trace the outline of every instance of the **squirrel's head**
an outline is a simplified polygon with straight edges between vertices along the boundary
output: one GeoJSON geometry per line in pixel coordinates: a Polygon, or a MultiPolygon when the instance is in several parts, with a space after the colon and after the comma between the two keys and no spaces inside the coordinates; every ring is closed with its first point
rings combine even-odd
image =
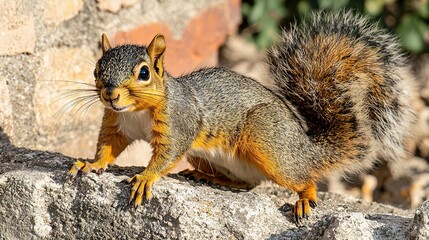
{"type": "Polygon", "coordinates": [[[155,107],[163,101],[165,75],[163,65],[163,59],[166,46],[164,35],[156,35],[151,42],[148,47],[133,45],[123,45],[112,48],[106,35],[102,34],[102,45],[103,56],[98,61],[94,73],[97,91],[101,101],[105,106],[117,112],[136,111],[155,107]]]}

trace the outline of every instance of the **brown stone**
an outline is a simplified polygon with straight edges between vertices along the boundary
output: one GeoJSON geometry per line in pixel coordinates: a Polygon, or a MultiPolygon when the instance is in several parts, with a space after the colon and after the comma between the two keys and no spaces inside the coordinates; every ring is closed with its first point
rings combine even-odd
{"type": "Polygon", "coordinates": [[[236,31],[237,23],[237,4],[240,1],[228,1],[229,7],[225,10],[224,6],[215,6],[206,10],[199,15],[190,20],[183,32],[179,38],[174,37],[170,27],[163,23],[152,23],[142,25],[129,31],[118,32],[113,41],[117,44],[131,43],[147,45],[156,34],[161,33],[166,37],[167,45],[165,64],[167,71],[174,76],[178,76],[202,67],[213,66],[219,62],[217,56],[219,47],[224,43],[226,37],[236,31]],[[231,16],[235,17],[231,20],[231,16]]]}
{"type": "Polygon", "coordinates": [[[71,92],[75,89],[91,89],[91,87],[83,84],[94,84],[92,73],[94,68],[92,52],[83,48],[63,48],[53,48],[41,53],[42,61],[42,65],[36,83],[33,100],[35,116],[39,134],[49,142],[55,142],[55,139],[63,139],[54,146],[39,146],[39,149],[48,149],[52,151],[60,151],[68,156],[90,157],[94,157],[98,129],[95,127],[89,131],[85,131],[86,126],[99,126],[102,116],[102,108],[97,97],[93,100],[97,102],[94,107],[85,112],[87,101],[80,101],[79,97],[91,95],[95,95],[95,92],[71,92]],[[84,132],[84,135],[78,134],[84,132]]]}
{"type": "Polygon", "coordinates": [[[226,4],[227,8],[228,9],[226,9],[229,20],[230,21],[227,21],[229,25],[228,27],[229,31],[229,34],[233,35],[234,34],[237,32],[238,28],[238,27],[242,21],[241,6],[241,0],[227,0],[228,4],[226,4]]]}
{"type": "Polygon", "coordinates": [[[0,127],[3,132],[9,135],[13,135],[13,130],[12,126],[13,122],[12,115],[12,107],[9,88],[7,82],[8,81],[5,77],[0,75],[0,102],[2,103],[2,107],[0,109],[0,127]]]}
{"type": "Polygon", "coordinates": [[[44,16],[47,21],[48,24],[52,24],[57,25],[64,21],[65,21],[72,18],[78,14],[79,12],[83,7],[83,1],[81,0],[48,0],[47,2],[46,0],[46,5],[44,11],[44,16]]]}
{"type": "Polygon", "coordinates": [[[0,42],[3,42],[0,45],[0,55],[12,55],[22,53],[33,53],[35,47],[36,37],[34,27],[35,29],[34,19],[31,13],[27,15],[19,15],[16,9],[16,4],[10,1],[6,1],[0,10],[0,42]]]}
{"type": "Polygon", "coordinates": [[[115,13],[119,11],[122,7],[129,7],[137,3],[139,1],[137,0],[97,0],[98,4],[97,4],[100,10],[107,11],[115,13]]]}

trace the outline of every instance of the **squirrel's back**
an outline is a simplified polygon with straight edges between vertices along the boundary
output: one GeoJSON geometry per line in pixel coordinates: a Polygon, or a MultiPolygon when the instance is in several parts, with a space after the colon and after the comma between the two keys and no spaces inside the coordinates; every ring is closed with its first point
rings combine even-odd
{"type": "Polygon", "coordinates": [[[376,156],[391,159],[404,157],[405,153],[404,147],[413,119],[413,113],[410,106],[411,81],[403,78],[403,72],[406,72],[405,58],[401,52],[395,37],[385,31],[381,30],[364,18],[351,12],[344,11],[335,14],[321,12],[314,14],[300,25],[293,25],[289,31],[283,31],[279,43],[270,48],[267,59],[271,76],[276,86],[275,92],[294,112],[297,118],[301,119],[303,127],[307,130],[307,134],[312,141],[330,148],[337,153],[337,158],[348,159],[359,164],[348,164],[348,171],[370,166],[376,156]]]}

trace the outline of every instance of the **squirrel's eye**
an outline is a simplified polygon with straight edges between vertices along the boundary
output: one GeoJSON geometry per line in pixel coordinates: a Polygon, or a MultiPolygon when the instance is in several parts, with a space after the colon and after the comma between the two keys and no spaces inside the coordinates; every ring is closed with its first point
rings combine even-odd
{"type": "Polygon", "coordinates": [[[143,66],[140,70],[139,77],[138,75],[138,80],[146,81],[149,80],[149,70],[147,66],[143,66]]]}

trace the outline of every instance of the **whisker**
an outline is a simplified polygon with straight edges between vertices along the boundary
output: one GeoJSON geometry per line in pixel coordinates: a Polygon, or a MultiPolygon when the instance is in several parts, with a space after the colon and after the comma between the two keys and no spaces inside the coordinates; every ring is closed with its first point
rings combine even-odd
{"type": "Polygon", "coordinates": [[[63,117],[66,112],[69,112],[71,116],[65,123],[66,124],[70,123],[72,119],[80,119],[80,115],[76,118],[81,108],[85,105],[91,104],[99,102],[99,100],[95,98],[87,98],[85,99],[81,99],[77,101],[71,102],[68,103],[61,108],[54,116],[56,118],[56,122],[57,122],[63,117]],[[79,106],[77,110],[76,108],[79,106]]]}
{"type": "Polygon", "coordinates": [[[136,92],[130,91],[130,95],[131,94],[138,97],[140,96],[143,97],[152,97],[154,99],[159,99],[159,97],[164,97],[164,95],[157,94],[145,92],[136,92]]]}
{"type": "Polygon", "coordinates": [[[73,84],[78,84],[83,85],[90,86],[95,88],[95,84],[86,83],[86,82],[73,81],[67,80],[58,79],[56,80],[39,80],[41,81],[56,82],[61,82],[73,84]]]}
{"type": "Polygon", "coordinates": [[[80,97],[84,98],[89,97],[97,97],[98,99],[98,95],[96,94],[86,93],[86,94],[79,92],[66,92],[68,93],[59,94],[53,97],[55,99],[60,100],[64,99],[68,99],[72,100],[80,97]]]}
{"type": "Polygon", "coordinates": [[[83,113],[87,112],[84,110],[89,106],[95,103],[95,102],[99,102],[97,98],[96,100],[90,100],[82,104],[76,111],[77,119],[82,119],[82,115],[84,120],[85,114],[83,113]]]}
{"type": "Polygon", "coordinates": [[[98,99],[98,96],[94,95],[86,95],[84,96],[80,96],[72,99],[70,100],[75,101],[77,102],[82,101],[86,99],[98,99]]]}
{"type": "MultiPolygon", "coordinates": [[[[55,125],[57,125],[57,124],[62,117],[63,117],[66,112],[69,112],[70,108],[71,108],[75,105],[70,105],[69,104],[62,106],[53,116],[53,117],[55,120],[55,125]]],[[[68,120],[67,123],[69,122],[68,120]]]]}
{"type": "Polygon", "coordinates": [[[89,63],[93,64],[91,65],[95,67],[96,65],[95,61],[94,61],[89,57],[85,55],[81,54],[83,55],[80,55],[84,57],[91,62],[89,62],[89,63]]]}
{"type": "MultiPolygon", "coordinates": [[[[64,124],[66,125],[70,123],[73,119],[80,119],[80,114],[77,118],[78,110],[76,110],[77,105],[81,104],[83,102],[82,106],[83,105],[93,104],[99,102],[98,99],[84,99],[86,100],[81,100],[80,103],[70,105],[63,109],[61,112],[59,110],[56,118],[56,125],[58,124],[59,120],[63,117],[66,112],[70,112],[70,116],[64,124]]],[[[83,106],[79,107],[80,108],[83,106]]]]}
{"type": "Polygon", "coordinates": [[[163,93],[163,91],[155,90],[157,89],[149,89],[151,90],[144,89],[137,87],[127,86],[126,88],[130,90],[130,91],[143,92],[148,92],[148,91],[156,93],[163,93]]]}
{"type": "Polygon", "coordinates": [[[132,95],[138,98],[142,98],[142,97],[153,100],[161,100],[158,98],[150,95],[146,95],[140,94],[142,95],[132,95]]]}
{"type": "Polygon", "coordinates": [[[83,92],[88,91],[93,91],[97,92],[100,90],[96,89],[62,89],[58,91],[85,91],[83,92]]]}
{"type": "Polygon", "coordinates": [[[99,97],[98,96],[90,95],[81,96],[83,95],[66,95],[68,96],[64,96],[64,98],[58,97],[54,98],[57,99],[60,101],[64,101],[80,103],[82,101],[86,99],[99,99],[99,97]]]}
{"type": "Polygon", "coordinates": [[[100,91],[96,89],[60,89],[60,90],[48,92],[48,94],[60,93],[63,94],[74,93],[79,94],[91,92],[95,92],[97,93],[100,91]]]}
{"type": "Polygon", "coordinates": [[[103,106],[100,101],[92,101],[91,105],[90,103],[89,105],[85,110],[84,115],[85,113],[85,116],[88,111],[93,109],[93,107],[99,105],[97,104],[101,104],[103,106]]]}
{"type": "Polygon", "coordinates": [[[69,112],[73,112],[76,107],[83,102],[88,101],[98,100],[98,96],[81,96],[72,99],[63,105],[54,115],[60,118],[62,117],[64,113],[69,112]]]}
{"type": "Polygon", "coordinates": [[[129,89],[130,93],[135,93],[144,94],[157,96],[161,96],[161,97],[165,95],[161,92],[159,92],[159,94],[156,92],[149,92],[142,90],[136,90],[130,89],[130,91],[129,89]]]}

